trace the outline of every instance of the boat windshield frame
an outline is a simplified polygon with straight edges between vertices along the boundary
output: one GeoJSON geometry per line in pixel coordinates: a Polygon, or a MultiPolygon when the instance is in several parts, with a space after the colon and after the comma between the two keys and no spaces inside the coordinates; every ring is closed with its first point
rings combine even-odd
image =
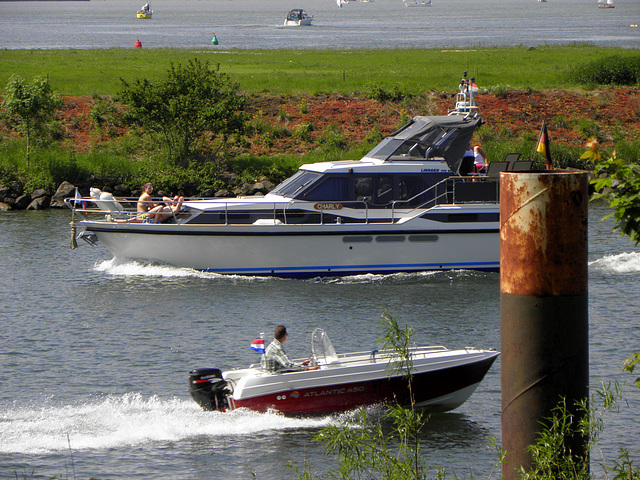
{"type": "Polygon", "coordinates": [[[444,159],[453,172],[457,172],[464,154],[475,130],[484,121],[478,116],[470,117],[457,115],[435,117],[417,116],[400,129],[386,137],[365,156],[384,161],[404,160],[431,161],[444,159]]]}
{"type": "Polygon", "coordinates": [[[284,197],[293,198],[303,189],[314,183],[319,179],[323,177],[323,173],[300,169],[293,175],[285,180],[273,189],[269,194],[279,195],[284,197]]]}

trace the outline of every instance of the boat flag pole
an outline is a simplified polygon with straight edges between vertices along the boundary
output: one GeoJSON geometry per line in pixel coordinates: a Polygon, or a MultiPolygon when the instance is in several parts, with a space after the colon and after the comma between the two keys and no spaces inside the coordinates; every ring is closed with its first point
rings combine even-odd
{"type": "Polygon", "coordinates": [[[552,162],[550,150],[550,145],[549,138],[547,130],[546,121],[543,121],[542,127],[536,150],[539,153],[543,154],[546,160],[546,170],[552,170],[552,162]]]}
{"type": "Polygon", "coordinates": [[[76,186],[74,200],[72,210],[72,218],[70,223],[71,227],[71,235],[70,248],[75,249],[78,247],[76,239],[75,213],[77,206],[77,201],[79,197],[78,190],[76,186]]]}

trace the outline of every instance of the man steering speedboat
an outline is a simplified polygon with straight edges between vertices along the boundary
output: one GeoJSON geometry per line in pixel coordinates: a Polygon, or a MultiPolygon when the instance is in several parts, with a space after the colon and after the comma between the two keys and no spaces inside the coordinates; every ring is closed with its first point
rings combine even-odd
{"type": "Polygon", "coordinates": [[[288,336],[285,326],[280,325],[275,328],[274,340],[269,344],[264,353],[261,360],[261,366],[264,371],[275,374],[295,371],[314,370],[318,368],[317,366],[309,366],[310,360],[306,360],[301,363],[294,362],[288,357],[283,348],[283,344],[286,340],[288,336]]]}

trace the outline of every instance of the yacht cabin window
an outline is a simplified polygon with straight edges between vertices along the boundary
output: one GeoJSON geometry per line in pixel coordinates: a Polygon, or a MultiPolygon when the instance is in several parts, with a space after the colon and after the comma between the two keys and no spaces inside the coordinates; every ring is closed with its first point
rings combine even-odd
{"type": "Polygon", "coordinates": [[[301,171],[274,189],[272,193],[308,201],[365,202],[370,205],[389,206],[395,201],[398,208],[415,207],[434,197],[434,193],[426,189],[450,175],[446,173],[438,174],[431,174],[428,181],[422,174],[406,175],[326,174],[301,171]]]}
{"type": "Polygon", "coordinates": [[[349,199],[349,182],[347,177],[329,176],[325,180],[320,182],[317,186],[311,188],[309,192],[304,194],[304,198],[309,201],[344,201],[349,199]]]}

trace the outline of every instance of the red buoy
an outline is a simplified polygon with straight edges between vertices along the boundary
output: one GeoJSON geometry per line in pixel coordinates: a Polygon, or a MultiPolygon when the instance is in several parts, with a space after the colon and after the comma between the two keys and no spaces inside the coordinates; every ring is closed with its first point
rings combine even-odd
{"type": "Polygon", "coordinates": [[[137,39],[135,43],[134,44],[134,48],[142,48],[142,45],[139,39],[139,37],[137,37],[137,39]]]}

